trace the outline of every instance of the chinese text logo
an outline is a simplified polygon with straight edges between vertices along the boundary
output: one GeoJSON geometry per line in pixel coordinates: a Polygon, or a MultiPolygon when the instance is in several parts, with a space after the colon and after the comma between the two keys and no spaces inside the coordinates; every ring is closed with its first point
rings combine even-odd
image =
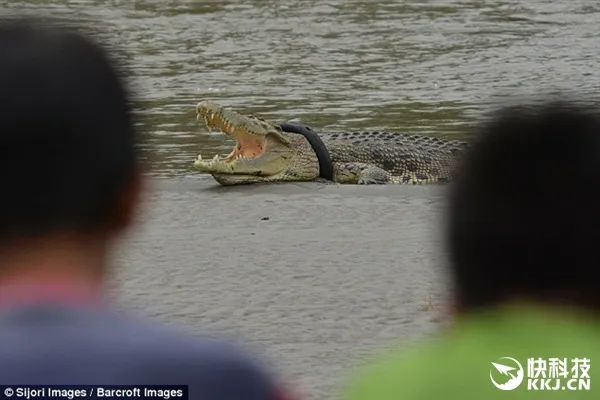
{"type": "MultiPolygon", "coordinates": [[[[527,358],[527,390],[544,391],[569,390],[569,391],[584,390],[590,390],[590,359],[584,358],[575,358],[571,359],[563,358],[538,358],[527,358]]],[[[501,390],[513,390],[519,387],[522,383],[524,379],[524,370],[520,362],[513,358],[509,357],[503,357],[496,361],[491,363],[493,367],[490,370],[490,378],[494,386],[501,390]]]]}

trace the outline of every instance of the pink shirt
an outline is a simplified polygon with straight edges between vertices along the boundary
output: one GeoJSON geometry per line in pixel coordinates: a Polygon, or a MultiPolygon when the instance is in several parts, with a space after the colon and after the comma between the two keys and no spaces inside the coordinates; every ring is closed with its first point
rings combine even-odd
{"type": "Polygon", "coordinates": [[[79,282],[62,282],[58,281],[52,282],[35,282],[37,281],[13,283],[0,281],[0,308],[9,308],[47,304],[52,304],[68,306],[99,306],[102,302],[103,295],[101,289],[92,285],[79,282]]]}

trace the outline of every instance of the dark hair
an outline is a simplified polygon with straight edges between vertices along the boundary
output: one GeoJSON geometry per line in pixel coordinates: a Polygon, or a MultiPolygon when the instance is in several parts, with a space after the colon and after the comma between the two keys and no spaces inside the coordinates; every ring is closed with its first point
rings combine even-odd
{"type": "Polygon", "coordinates": [[[106,52],[88,36],[73,29],[58,26],[46,18],[43,22],[25,17],[0,22],[0,184],[2,188],[0,196],[0,240],[13,239],[23,236],[47,234],[59,229],[92,230],[102,227],[114,214],[118,199],[134,174],[136,157],[135,134],[126,87],[119,77],[117,68],[106,52]]]}
{"type": "Polygon", "coordinates": [[[476,137],[471,148],[465,153],[450,190],[447,235],[451,266],[460,307],[468,309],[499,304],[514,297],[532,300],[551,300],[559,298],[567,302],[587,302],[594,307],[600,307],[600,278],[592,279],[600,264],[600,119],[592,108],[565,101],[548,101],[540,106],[505,107],[487,123],[476,137]]]}

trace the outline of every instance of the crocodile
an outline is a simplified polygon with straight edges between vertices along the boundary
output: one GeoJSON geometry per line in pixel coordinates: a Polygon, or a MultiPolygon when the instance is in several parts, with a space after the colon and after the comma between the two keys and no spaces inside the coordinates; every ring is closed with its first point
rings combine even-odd
{"type": "Polygon", "coordinates": [[[276,123],[251,115],[243,115],[212,101],[202,101],[196,105],[197,119],[204,119],[209,131],[218,130],[232,138],[237,142],[230,154],[224,158],[216,154],[213,158],[203,158],[201,153],[194,162],[194,168],[202,173],[210,174],[222,186],[267,182],[316,181],[330,181],[340,184],[432,184],[449,182],[453,174],[453,168],[468,143],[460,140],[449,140],[426,136],[383,131],[361,132],[347,132],[318,134],[309,127],[291,123],[276,123]]]}

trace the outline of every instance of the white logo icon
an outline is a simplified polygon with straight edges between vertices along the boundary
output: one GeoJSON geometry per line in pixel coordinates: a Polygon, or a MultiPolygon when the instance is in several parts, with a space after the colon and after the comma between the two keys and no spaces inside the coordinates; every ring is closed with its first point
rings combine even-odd
{"type": "Polygon", "coordinates": [[[510,376],[510,379],[506,383],[502,384],[498,384],[494,379],[492,375],[492,370],[490,370],[490,378],[492,382],[498,389],[507,391],[516,389],[522,382],[524,378],[524,371],[522,366],[516,359],[509,357],[503,357],[499,360],[509,360],[513,362],[510,364],[516,365],[516,367],[492,362],[492,364],[499,373],[503,375],[510,376]],[[516,375],[510,371],[516,371],[516,375]]]}

